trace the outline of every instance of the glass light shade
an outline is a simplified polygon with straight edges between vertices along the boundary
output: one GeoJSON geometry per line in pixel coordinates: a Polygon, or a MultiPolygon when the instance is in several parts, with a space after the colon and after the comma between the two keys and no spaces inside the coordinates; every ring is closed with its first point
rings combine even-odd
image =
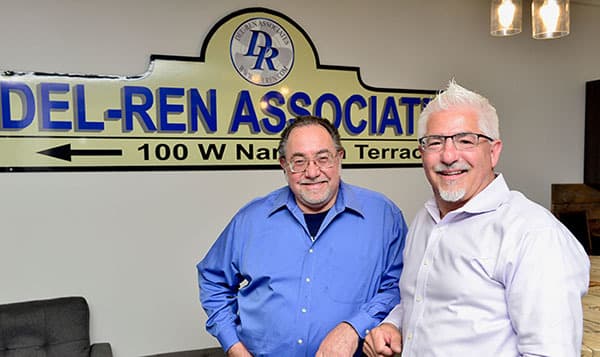
{"type": "Polygon", "coordinates": [[[563,37],[569,34],[570,30],[569,0],[532,0],[532,35],[534,39],[554,39],[563,37]]]}
{"type": "Polygon", "coordinates": [[[491,0],[490,34],[493,36],[508,36],[517,34],[522,31],[522,0],[491,0]]]}

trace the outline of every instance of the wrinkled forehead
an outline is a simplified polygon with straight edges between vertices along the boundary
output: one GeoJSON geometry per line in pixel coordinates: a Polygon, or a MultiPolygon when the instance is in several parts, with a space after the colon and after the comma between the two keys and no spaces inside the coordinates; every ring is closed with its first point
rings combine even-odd
{"type": "Polygon", "coordinates": [[[310,125],[295,128],[290,132],[286,146],[286,151],[287,155],[297,155],[312,156],[325,151],[335,152],[335,145],[332,137],[326,129],[319,125],[310,125]]]}
{"type": "Polygon", "coordinates": [[[451,135],[463,132],[480,132],[478,116],[475,110],[468,108],[456,107],[449,109],[436,112],[431,114],[427,123],[425,135],[451,135]]]}

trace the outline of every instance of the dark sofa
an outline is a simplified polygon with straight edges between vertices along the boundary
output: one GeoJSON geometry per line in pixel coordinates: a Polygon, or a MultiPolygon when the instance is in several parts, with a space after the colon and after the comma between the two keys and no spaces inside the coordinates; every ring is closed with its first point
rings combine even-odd
{"type": "Polygon", "coordinates": [[[150,355],[144,357],[226,357],[225,351],[219,347],[211,347],[207,348],[195,350],[181,351],[177,352],[165,353],[150,355]]]}
{"type": "Polygon", "coordinates": [[[60,298],[13,303],[0,305],[0,357],[112,357],[112,351],[109,343],[99,343],[91,344],[89,334],[89,307],[84,297],[62,297],[60,298]]]}

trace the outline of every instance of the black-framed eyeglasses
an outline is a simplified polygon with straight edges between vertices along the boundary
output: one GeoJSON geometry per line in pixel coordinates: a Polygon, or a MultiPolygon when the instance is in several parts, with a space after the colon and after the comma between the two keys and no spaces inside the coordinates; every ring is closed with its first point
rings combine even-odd
{"type": "Polygon", "coordinates": [[[336,163],[337,153],[335,154],[327,151],[317,154],[313,159],[308,159],[307,157],[299,155],[292,157],[287,163],[289,168],[292,173],[302,173],[306,171],[311,161],[321,170],[326,169],[333,167],[336,163]]]}
{"type": "Polygon", "coordinates": [[[492,142],[495,140],[490,137],[483,134],[464,132],[451,135],[431,135],[422,137],[418,139],[420,145],[423,150],[427,152],[438,152],[442,150],[446,143],[447,139],[451,139],[456,149],[460,151],[472,149],[476,147],[479,143],[479,139],[483,138],[492,142]]]}

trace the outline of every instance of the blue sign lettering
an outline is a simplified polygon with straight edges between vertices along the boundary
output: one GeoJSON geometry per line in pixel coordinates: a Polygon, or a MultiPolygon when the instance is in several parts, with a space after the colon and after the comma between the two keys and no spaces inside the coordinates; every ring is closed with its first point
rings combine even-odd
{"type": "Polygon", "coordinates": [[[0,82],[0,93],[2,121],[2,129],[20,129],[25,128],[31,124],[34,118],[35,108],[35,101],[34,96],[30,88],[26,84],[17,82],[0,82]],[[11,113],[10,94],[12,93],[16,94],[20,100],[22,107],[23,117],[19,119],[13,119],[11,113]]]}
{"type": "Polygon", "coordinates": [[[248,46],[248,50],[245,56],[257,57],[255,64],[252,69],[257,70],[263,70],[262,62],[265,61],[269,69],[274,71],[276,69],[271,59],[277,57],[279,52],[276,48],[272,47],[272,40],[269,34],[262,31],[252,30],[252,35],[250,43],[248,46]],[[264,46],[257,45],[261,37],[264,38],[264,46]],[[258,53],[254,53],[257,48],[258,46],[258,53]]]}

